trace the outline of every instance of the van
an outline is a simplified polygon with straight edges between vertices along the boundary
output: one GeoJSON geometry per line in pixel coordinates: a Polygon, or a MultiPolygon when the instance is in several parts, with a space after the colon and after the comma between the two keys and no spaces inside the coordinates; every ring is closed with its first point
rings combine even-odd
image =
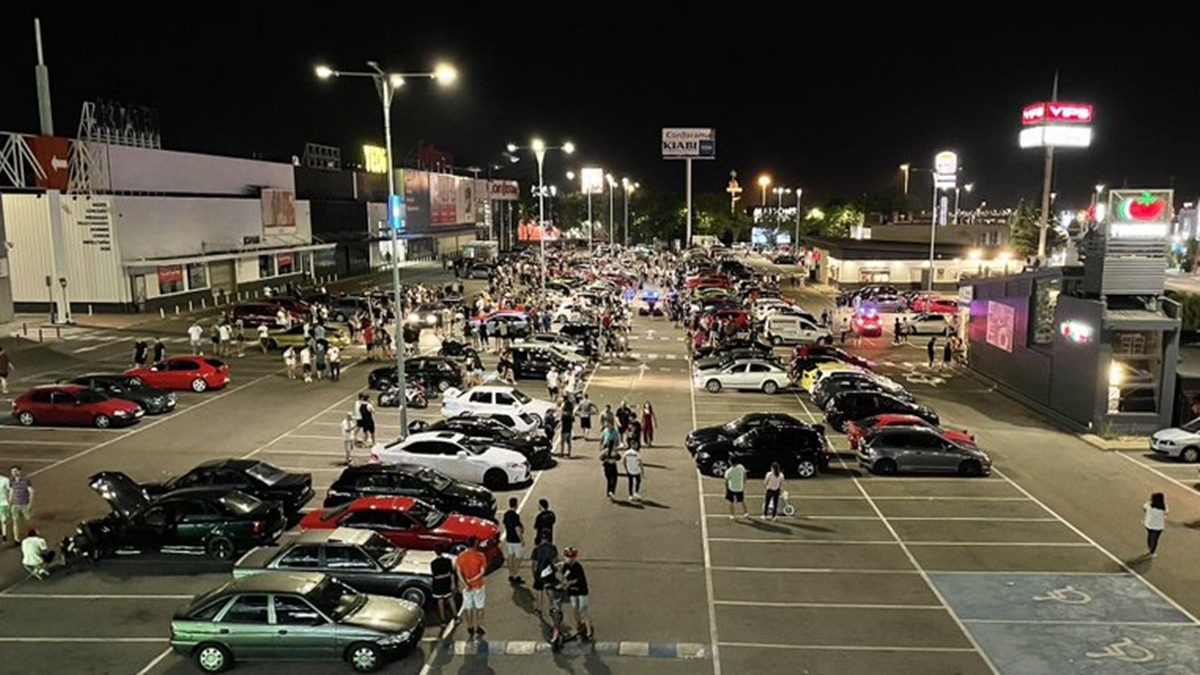
{"type": "Polygon", "coordinates": [[[766,316],[763,325],[763,334],[771,344],[777,346],[785,344],[808,344],[816,342],[821,339],[830,337],[830,331],[803,317],[780,314],[771,314],[766,316]]]}

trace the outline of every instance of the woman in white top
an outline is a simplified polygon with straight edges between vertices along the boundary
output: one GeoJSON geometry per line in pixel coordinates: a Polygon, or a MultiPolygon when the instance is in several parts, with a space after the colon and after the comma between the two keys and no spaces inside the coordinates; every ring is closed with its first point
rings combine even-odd
{"type": "Polygon", "coordinates": [[[309,383],[313,382],[313,374],[312,351],[306,344],[300,351],[299,358],[303,374],[304,382],[309,383]]]}
{"type": "Polygon", "coordinates": [[[1163,493],[1152,493],[1149,502],[1144,505],[1144,525],[1147,531],[1148,557],[1156,557],[1156,551],[1160,537],[1165,526],[1165,515],[1167,511],[1165,504],[1165,498],[1163,493]]]}
{"type": "Polygon", "coordinates": [[[287,373],[289,379],[296,379],[295,370],[297,362],[297,356],[294,348],[289,346],[283,353],[283,357],[287,373]]]}
{"type": "Polygon", "coordinates": [[[773,462],[770,470],[767,474],[764,480],[765,490],[765,496],[763,517],[775,520],[777,516],[778,509],[784,481],[784,476],[777,462],[773,462]]]}

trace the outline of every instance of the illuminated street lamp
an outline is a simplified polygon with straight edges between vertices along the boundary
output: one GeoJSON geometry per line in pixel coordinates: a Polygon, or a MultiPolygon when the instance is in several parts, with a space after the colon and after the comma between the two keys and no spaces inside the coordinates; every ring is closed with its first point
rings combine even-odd
{"type": "Polygon", "coordinates": [[[633,182],[626,178],[621,178],[621,184],[623,189],[624,201],[624,246],[629,247],[629,235],[628,231],[629,219],[629,195],[635,190],[640,187],[639,183],[633,182]]]}
{"type": "Polygon", "coordinates": [[[909,179],[911,167],[910,163],[904,163],[898,166],[903,175],[903,192],[906,197],[909,193],[909,179]]]}
{"type": "Polygon", "coordinates": [[[762,197],[761,206],[766,207],[766,194],[767,188],[772,184],[772,180],[768,175],[764,174],[759,177],[757,182],[761,189],[762,197]]]}
{"type": "Polygon", "coordinates": [[[609,241],[610,245],[615,243],[614,214],[614,192],[617,182],[612,174],[605,174],[605,179],[609,187],[610,202],[609,217],[609,241]]]}
{"type": "Polygon", "coordinates": [[[546,238],[545,203],[546,189],[543,178],[543,166],[546,152],[550,150],[559,150],[567,154],[573,154],[575,147],[573,143],[566,142],[559,146],[548,146],[539,138],[534,138],[528,146],[519,146],[510,143],[507,147],[508,152],[512,153],[523,149],[532,150],[536,159],[538,172],[539,237],[541,253],[541,276],[543,305],[546,301],[547,285],[546,238]]]}
{"type": "Polygon", "coordinates": [[[1105,188],[1105,184],[1097,184],[1095,187],[1095,191],[1092,197],[1092,206],[1095,207],[1099,203],[1101,194],[1102,194],[1105,188]]]}
{"type": "Polygon", "coordinates": [[[398,239],[399,222],[405,205],[397,199],[392,148],[390,110],[395,90],[405,85],[407,79],[432,79],[444,86],[452,84],[457,80],[457,70],[450,65],[438,64],[432,72],[402,73],[391,73],[384,71],[376,61],[367,61],[370,71],[341,71],[322,64],[314,69],[318,78],[325,79],[336,77],[359,77],[370,78],[374,83],[381,99],[384,124],[388,193],[388,224],[391,234],[391,253],[392,259],[395,326],[397,380],[400,392],[399,401],[400,437],[404,438],[408,433],[405,368],[405,347],[402,328],[402,296],[398,239]]]}
{"type": "MultiPolygon", "coordinates": [[[[954,223],[956,226],[959,222],[959,210],[960,188],[956,186],[955,191],[954,223]]],[[[964,189],[969,195],[973,188],[973,183],[968,183],[962,186],[963,191],[964,189]]]]}

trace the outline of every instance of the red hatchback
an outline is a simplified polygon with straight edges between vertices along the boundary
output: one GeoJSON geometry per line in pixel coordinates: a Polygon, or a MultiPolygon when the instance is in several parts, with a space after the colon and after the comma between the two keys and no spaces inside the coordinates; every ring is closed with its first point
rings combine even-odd
{"type": "Polygon", "coordinates": [[[398,547],[417,550],[432,550],[441,543],[453,551],[461,550],[469,538],[474,537],[478,540],[492,567],[502,560],[499,541],[500,530],[497,524],[489,520],[452,513],[445,514],[426,502],[410,497],[364,497],[330,509],[308,513],[300,522],[301,530],[317,530],[347,527],[374,530],[398,547]]]}
{"type": "Polygon", "coordinates": [[[975,445],[975,437],[964,430],[948,429],[936,426],[919,417],[913,415],[893,414],[884,414],[849,422],[846,427],[846,434],[852,450],[857,450],[862,439],[871,432],[890,426],[918,426],[932,429],[937,431],[948,440],[960,444],[975,445]]]}
{"type": "Polygon", "coordinates": [[[126,370],[124,375],[138,379],[147,386],[160,389],[173,390],[191,390],[197,392],[203,392],[210,389],[220,389],[226,386],[230,381],[227,364],[219,360],[200,356],[174,356],[150,366],[126,370]]]}
{"type": "Polygon", "coordinates": [[[22,426],[44,425],[94,426],[98,428],[134,424],[144,416],[144,410],[136,403],[121,399],[111,398],[105,393],[78,385],[47,385],[36,387],[17,397],[12,404],[12,415],[22,426]]]}

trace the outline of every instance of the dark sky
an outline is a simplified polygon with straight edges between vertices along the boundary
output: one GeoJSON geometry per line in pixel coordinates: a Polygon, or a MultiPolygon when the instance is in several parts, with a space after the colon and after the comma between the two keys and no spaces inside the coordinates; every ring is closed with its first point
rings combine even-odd
{"type": "MultiPolygon", "coordinates": [[[[724,16],[692,6],[561,4],[544,7],[508,3],[486,11],[464,3],[394,3],[395,10],[354,11],[349,3],[330,4],[311,14],[302,2],[271,11],[220,9],[221,3],[137,15],[125,10],[40,11],[58,135],[75,135],[82,100],[105,98],[155,107],[160,113],[164,148],[219,154],[283,158],[301,154],[306,141],[333,145],[356,157],[362,142],[382,142],[380,105],[368,80],[319,81],[311,73],[318,62],[352,71],[373,59],[394,70],[429,70],[440,57],[456,63],[461,79],[452,91],[417,82],[398,93],[393,112],[397,155],[410,155],[420,139],[452,152],[461,166],[495,163],[507,142],[525,143],[537,133],[552,145],[570,139],[580,148],[575,157],[548,156],[546,179],[564,182],[564,170],[591,162],[654,189],[683,191],[683,165],[660,159],[660,136],[663,126],[711,126],[717,129],[717,160],[695,163],[694,190],[720,191],[734,168],[747,189],[762,170],[784,185],[804,187],[806,205],[831,196],[851,197],[900,185],[899,163],[928,168],[938,149],[959,151],[964,180],[976,184],[972,198],[998,205],[1041,194],[1042,153],[1016,146],[1022,106],[1048,97],[1056,68],[1060,74],[1060,100],[1092,102],[1097,121],[1092,149],[1059,151],[1055,183],[1061,205],[1086,205],[1095,184],[1177,188],[1177,203],[1200,194],[1200,138],[1194,34],[1200,9],[1182,15],[1140,6],[1125,13],[1074,5],[1069,13],[1052,3],[931,11],[903,2],[883,11],[866,2],[799,11],[729,5],[724,16]]],[[[37,133],[32,14],[0,9],[5,38],[0,130],[37,133]]],[[[528,180],[533,162],[525,160],[504,174],[528,180]]],[[[929,177],[913,174],[911,190],[929,191],[929,177]]]]}

